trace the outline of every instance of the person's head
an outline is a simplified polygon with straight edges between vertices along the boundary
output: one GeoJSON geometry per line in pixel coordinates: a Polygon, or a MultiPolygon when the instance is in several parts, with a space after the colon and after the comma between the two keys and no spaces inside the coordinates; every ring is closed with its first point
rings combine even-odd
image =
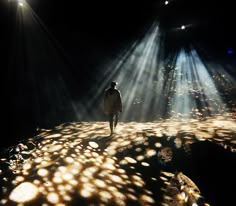
{"type": "Polygon", "coordinates": [[[112,81],[110,85],[112,87],[110,88],[115,88],[117,84],[117,82],[113,81],[112,81]]]}

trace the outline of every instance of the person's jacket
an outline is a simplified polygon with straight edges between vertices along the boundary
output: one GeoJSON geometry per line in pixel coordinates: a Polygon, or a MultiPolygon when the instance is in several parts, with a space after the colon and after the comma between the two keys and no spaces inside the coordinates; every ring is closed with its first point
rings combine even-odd
{"type": "Polygon", "coordinates": [[[113,114],[118,112],[122,112],[122,104],[120,91],[116,89],[110,88],[105,90],[104,99],[104,110],[105,114],[113,114]]]}

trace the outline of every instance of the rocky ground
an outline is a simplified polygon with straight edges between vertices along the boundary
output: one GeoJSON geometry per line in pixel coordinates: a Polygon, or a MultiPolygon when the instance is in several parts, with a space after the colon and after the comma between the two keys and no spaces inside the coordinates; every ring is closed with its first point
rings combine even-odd
{"type": "Polygon", "coordinates": [[[234,166],[236,161],[236,123],[231,113],[223,116],[217,115],[203,120],[189,119],[169,119],[161,121],[141,123],[135,122],[120,122],[114,135],[109,136],[108,122],[73,122],[60,125],[50,130],[41,129],[36,136],[23,140],[16,145],[5,149],[1,154],[0,165],[0,205],[55,205],[59,206],[68,205],[145,205],[180,206],[188,205],[192,206],[203,205],[232,205],[234,200],[236,177],[235,179],[236,170],[234,166]]]}

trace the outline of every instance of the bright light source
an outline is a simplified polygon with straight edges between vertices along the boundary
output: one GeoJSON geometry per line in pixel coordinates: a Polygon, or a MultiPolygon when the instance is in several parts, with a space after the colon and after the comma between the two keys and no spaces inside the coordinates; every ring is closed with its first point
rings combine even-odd
{"type": "Polygon", "coordinates": [[[185,28],[184,24],[183,26],[182,24],[181,29],[184,30],[185,28]]]}
{"type": "Polygon", "coordinates": [[[22,7],[24,6],[23,1],[24,0],[17,0],[19,6],[22,7]]]}
{"type": "Polygon", "coordinates": [[[169,1],[165,1],[165,5],[169,4],[169,1]]]}

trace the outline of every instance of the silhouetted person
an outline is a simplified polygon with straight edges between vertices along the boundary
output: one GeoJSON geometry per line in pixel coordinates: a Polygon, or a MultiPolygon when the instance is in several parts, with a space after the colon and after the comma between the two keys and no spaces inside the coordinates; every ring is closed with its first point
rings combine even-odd
{"type": "Polygon", "coordinates": [[[116,88],[117,83],[115,82],[111,82],[110,87],[111,88],[106,89],[104,95],[104,111],[107,116],[108,114],[111,134],[113,134],[113,132],[118,122],[119,114],[121,111],[122,113],[122,104],[120,91],[116,88]]]}

